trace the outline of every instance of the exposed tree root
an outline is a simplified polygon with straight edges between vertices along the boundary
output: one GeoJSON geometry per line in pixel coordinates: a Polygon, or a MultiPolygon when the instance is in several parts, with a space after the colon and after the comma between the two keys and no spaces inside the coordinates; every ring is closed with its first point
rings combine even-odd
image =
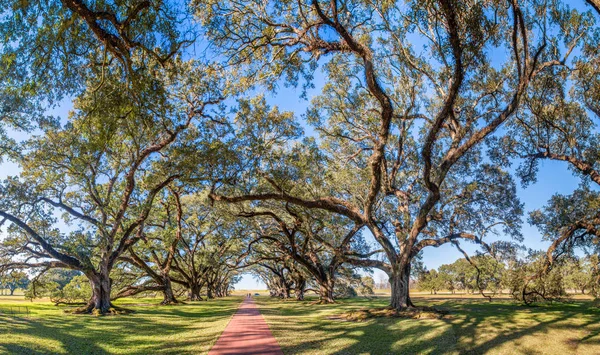
{"type": "Polygon", "coordinates": [[[76,314],[90,314],[95,316],[112,315],[117,315],[130,314],[136,312],[133,310],[124,308],[116,306],[111,304],[110,308],[103,312],[99,309],[89,305],[82,307],[75,308],[73,309],[65,310],[65,313],[76,314]]]}

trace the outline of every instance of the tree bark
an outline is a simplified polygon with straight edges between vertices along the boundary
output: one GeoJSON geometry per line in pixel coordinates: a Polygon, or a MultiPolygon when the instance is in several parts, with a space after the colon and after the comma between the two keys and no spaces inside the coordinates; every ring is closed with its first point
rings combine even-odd
{"type": "Polygon", "coordinates": [[[306,282],[304,279],[300,279],[296,281],[295,295],[297,300],[299,301],[303,301],[304,299],[304,295],[306,286],[306,282]]]}
{"type": "Polygon", "coordinates": [[[401,265],[393,270],[392,274],[389,279],[391,287],[391,305],[394,309],[399,310],[405,309],[413,306],[409,296],[410,265],[410,264],[406,265],[401,265]]]}
{"type": "Polygon", "coordinates": [[[109,313],[112,306],[111,301],[111,280],[108,272],[95,272],[93,273],[87,274],[92,290],[92,296],[85,309],[85,313],[94,313],[105,314],[109,313]]]}
{"type": "Polygon", "coordinates": [[[282,285],[280,288],[279,293],[279,297],[283,299],[289,299],[291,296],[291,290],[289,286],[287,285],[282,285]]]}
{"type": "Polygon", "coordinates": [[[188,299],[191,301],[201,301],[203,300],[200,294],[201,288],[201,286],[199,285],[192,285],[189,287],[188,294],[188,299]]]}
{"type": "Polygon", "coordinates": [[[168,276],[164,277],[163,278],[163,283],[164,287],[163,294],[164,299],[161,303],[161,305],[175,304],[179,303],[178,302],[173,292],[171,280],[168,276]]]}
{"type": "Polygon", "coordinates": [[[334,282],[333,278],[328,280],[319,282],[320,292],[320,302],[325,303],[335,303],[334,296],[334,282]]]}

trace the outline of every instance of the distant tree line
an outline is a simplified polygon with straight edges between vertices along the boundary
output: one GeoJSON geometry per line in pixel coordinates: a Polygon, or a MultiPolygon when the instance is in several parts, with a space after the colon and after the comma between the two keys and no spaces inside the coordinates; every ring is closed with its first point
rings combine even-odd
{"type": "Polygon", "coordinates": [[[524,285],[529,282],[532,274],[540,273],[545,267],[545,252],[529,252],[528,257],[521,259],[513,259],[502,262],[488,256],[480,256],[471,258],[471,262],[464,259],[459,259],[453,263],[441,265],[438,269],[422,270],[419,275],[415,288],[435,294],[441,291],[455,293],[462,293],[473,294],[482,293],[487,296],[492,296],[498,294],[509,294],[516,300],[529,303],[539,301],[554,301],[568,298],[571,293],[588,294],[598,298],[600,290],[600,267],[597,256],[591,256],[562,258],[555,264],[550,272],[543,273],[541,277],[535,279],[524,293],[524,285]]]}

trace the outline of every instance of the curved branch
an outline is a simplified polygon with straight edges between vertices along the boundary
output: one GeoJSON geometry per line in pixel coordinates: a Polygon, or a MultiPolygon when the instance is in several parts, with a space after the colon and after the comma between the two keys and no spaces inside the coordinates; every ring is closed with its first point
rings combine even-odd
{"type": "Polygon", "coordinates": [[[37,241],[42,248],[53,258],[56,259],[67,267],[72,269],[83,270],[83,266],[79,260],[75,258],[65,254],[58,251],[36,232],[26,223],[20,219],[4,211],[0,211],[0,216],[1,216],[13,223],[26,232],[30,236],[37,241]]]}
{"type": "Polygon", "coordinates": [[[347,217],[356,222],[363,223],[364,221],[364,216],[352,206],[345,201],[334,197],[324,197],[313,200],[308,200],[292,196],[282,191],[281,193],[274,193],[252,194],[237,196],[229,196],[219,195],[212,192],[209,194],[209,198],[214,201],[220,201],[230,203],[236,203],[248,201],[266,201],[271,200],[288,202],[294,204],[308,208],[312,208],[326,210],[332,212],[338,213],[347,217]]]}

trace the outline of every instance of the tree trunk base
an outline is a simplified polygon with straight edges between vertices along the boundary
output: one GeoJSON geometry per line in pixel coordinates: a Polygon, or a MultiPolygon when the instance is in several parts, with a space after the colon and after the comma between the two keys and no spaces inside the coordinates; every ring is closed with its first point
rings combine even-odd
{"type": "Polygon", "coordinates": [[[409,264],[402,267],[399,267],[397,271],[390,275],[391,296],[390,301],[390,307],[398,311],[402,311],[414,307],[409,295],[410,266],[409,264]]]}
{"type": "Polygon", "coordinates": [[[176,299],[171,299],[173,300],[164,300],[159,304],[162,305],[178,305],[183,303],[181,302],[176,299]]]}

